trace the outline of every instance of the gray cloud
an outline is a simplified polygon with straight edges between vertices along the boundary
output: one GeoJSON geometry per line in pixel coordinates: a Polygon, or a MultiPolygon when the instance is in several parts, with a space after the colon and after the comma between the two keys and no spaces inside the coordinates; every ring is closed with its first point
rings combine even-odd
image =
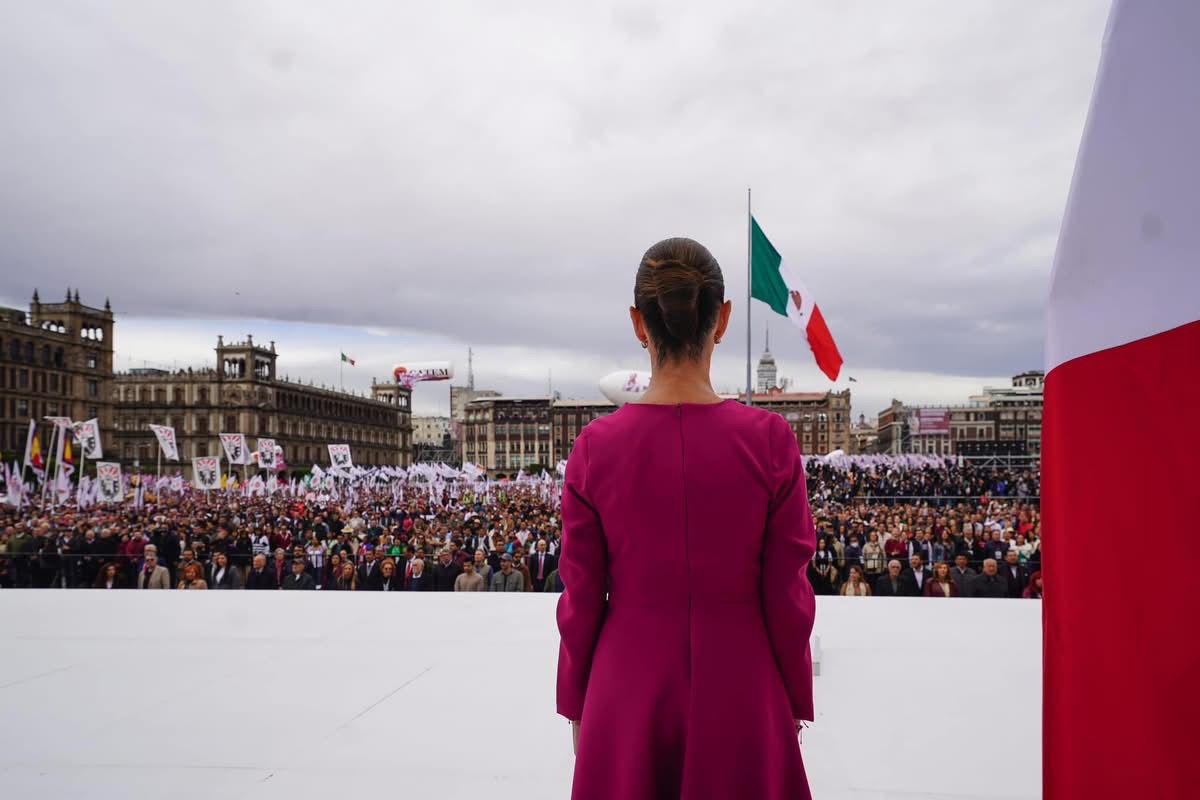
{"type": "MultiPolygon", "coordinates": [[[[599,358],[630,353],[627,309],[637,258],[659,237],[684,234],[706,242],[722,262],[739,317],[745,297],[745,186],[754,185],[756,213],[767,232],[816,294],[850,368],[992,376],[1041,364],[1043,294],[1099,50],[1107,3],[771,3],[752,8],[713,2],[655,4],[484,3],[435,4],[155,3],[36,3],[9,14],[0,39],[0,295],[26,297],[35,283],[53,296],[70,284],[132,316],[241,317],[419,329],[465,341],[533,349],[543,342],[599,358]]],[[[805,344],[780,334],[772,349],[799,360],[805,344]]]]}

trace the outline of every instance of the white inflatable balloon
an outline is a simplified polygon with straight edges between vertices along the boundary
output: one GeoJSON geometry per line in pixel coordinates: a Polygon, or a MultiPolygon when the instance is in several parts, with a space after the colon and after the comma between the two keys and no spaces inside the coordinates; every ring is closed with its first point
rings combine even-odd
{"type": "Polygon", "coordinates": [[[600,380],[598,387],[601,393],[609,400],[618,406],[638,400],[649,386],[650,373],[645,371],[627,370],[609,373],[600,380]]]}

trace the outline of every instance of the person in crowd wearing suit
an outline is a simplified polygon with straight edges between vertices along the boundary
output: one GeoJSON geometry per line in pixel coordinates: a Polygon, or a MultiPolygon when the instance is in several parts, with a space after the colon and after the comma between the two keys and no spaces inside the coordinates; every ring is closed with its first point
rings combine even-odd
{"type": "Polygon", "coordinates": [[[177,588],[182,590],[186,589],[195,590],[208,590],[208,585],[203,577],[202,569],[200,563],[193,560],[180,565],[180,573],[181,577],[179,582],[177,588]]]}
{"type": "Polygon", "coordinates": [[[874,588],[874,595],[881,597],[895,597],[908,596],[907,582],[901,579],[901,561],[892,558],[887,565],[887,573],[877,579],[874,588]]]}
{"type": "Polygon", "coordinates": [[[1002,573],[1007,583],[1007,598],[1019,599],[1023,597],[1023,593],[1029,582],[1029,574],[1026,568],[1019,563],[1019,552],[1015,549],[1008,549],[1005,555],[1005,562],[1002,573]]]}
{"type": "Polygon", "coordinates": [[[485,584],[483,578],[475,570],[475,566],[474,561],[468,561],[463,564],[463,572],[457,577],[455,582],[454,591],[459,592],[467,591],[476,592],[485,590],[485,584]]]}
{"type": "Polygon", "coordinates": [[[984,554],[987,558],[991,558],[999,562],[1004,559],[1009,547],[1008,542],[1004,540],[1000,528],[993,528],[990,539],[983,548],[984,554]]]}
{"type": "Polygon", "coordinates": [[[157,548],[153,545],[146,545],[143,552],[144,566],[137,575],[137,589],[170,589],[169,571],[158,563],[157,548]]]}
{"type": "Polygon", "coordinates": [[[533,591],[538,592],[545,591],[546,579],[549,574],[557,569],[557,561],[556,557],[547,553],[548,546],[546,540],[540,538],[536,544],[535,553],[530,556],[528,565],[533,584],[533,591]]]}
{"type": "Polygon", "coordinates": [[[380,570],[376,552],[373,546],[368,544],[364,549],[362,565],[358,568],[358,589],[371,591],[375,590],[380,578],[380,570]]]}
{"type": "Polygon", "coordinates": [[[434,591],[451,592],[455,590],[455,583],[459,575],[463,574],[463,567],[454,559],[452,549],[448,546],[444,546],[439,551],[438,555],[439,561],[433,566],[432,575],[432,587],[434,591]]]}
{"type": "Polygon", "coordinates": [[[919,597],[923,595],[925,585],[931,579],[932,575],[929,569],[924,567],[924,560],[921,552],[915,552],[910,558],[910,566],[903,576],[908,582],[909,596],[919,597]]]}
{"type": "Polygon", "coordinates": [[[501,570],[492,576],[492,582],[489,590],[495,592],[519,592],[524,591],[524,579],[521,574],[513,569],[513,556],[508,553],[504,553],[500,556],[501,570]]]}
{"type": "Polygon", "coordinates": [[[120,575],[120,569],[116,563],[110,562],[105,564],[98,572],[94,584],[94,588],[105,589],[114,589],[125,588],[120,575]]]}
{"type": "Polygon", "coordinates": [[[1008,597],[1007,583],[1003,576],[999,574],[996,559],[988,558],[983,561],[982,573],[978,575],[972,580],[967,597],[998,598],[1004,598],[1008,597]]]}
{"type": "Polygon", "coordinates": [[[227,555],[223,552],[218,551],[215,555],[209,573],[208,584],[210,589],[230,590],[242,588],[241,576],[238,570],[230,566],[227,555]]]}
{"type": "Polygon", "coordinates": [[[433,587],[433,576],[424,570],[424,561],[418,558],[413,560],[411,567],[411,573],[404,588],[409,591],[432,591],[433,587]]]}
{"type": "Polygon", "coordinates": [[[959,588],[951,577],[949,564],[939,561],[933,568],[932,577],[925,582],[922,594],[926,597],[960,597],[959,588]]]}
{"type": "Polygon", "coordinates": [[[292,571],[284,580],[281,589],[288,590],[315,590],[315,582],[313,578],[306,569],[307,563],[304,557],[294,557],[292,563],[292,571]]]}
{"type": "Polygon", "coordinates": [[[403,590],[404,579],[398,573],[394,559],[388,558],[382,561],[380,565],[380,578],[372,590],[381,591],[399,591],[403,590]]]}
{"type": "Polygon", "coordinates": [[[287,576],[289,569],[286,550],[282,547],[277,547],[274,552],[272,561],[270,565],[270,571],[272,571],[276,587],[280,586],[287,576]]]}
{"type": "Polygon", "coordinates": [[[272,570],[267,568],[266,555],[260,554],[254,556],[251,569],[246,577],[244,588],[248,590],[273,590],[279,588],[272,570]]]}
{"type": "Polygon", "coordinates": [[[967,590],[977,574],[975,570],[968,566],[968,556],[966,552],[960,552],[954,557],[955,566],[950,570],[950,574],[958,589],[958,595],[963,597],[968,596],[967,590]]]}

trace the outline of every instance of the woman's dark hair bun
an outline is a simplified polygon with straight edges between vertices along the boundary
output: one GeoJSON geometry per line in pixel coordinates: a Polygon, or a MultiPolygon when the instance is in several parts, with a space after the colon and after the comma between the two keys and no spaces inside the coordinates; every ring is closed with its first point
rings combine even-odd
{"type": "Polygon", "coordinates": [[[635,281],[634,302],[655,344],[660,361],[699,358],[704,349],[705,340],[715,327],[718,310],[724,301],[723,275],[716,260],[704,246],[689,238],[671,238],[659,242],[651,247],[642,258],[635,281]]]}

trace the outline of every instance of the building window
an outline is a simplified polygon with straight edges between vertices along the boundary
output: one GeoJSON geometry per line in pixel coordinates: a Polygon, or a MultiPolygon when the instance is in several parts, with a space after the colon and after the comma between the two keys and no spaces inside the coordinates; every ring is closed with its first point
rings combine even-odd
{"type": "Polygon", "coordinates": [[[29,371],[26,369],[21,369],[18,373],[18,388],[25,389],[29,388],[29,371]]]}
{"type": "Polygon", "coordinates": [[[99,382],[93,379],[88,381],[87,386],[87,397],[97,397],[99,394],[99,382]]]}
{"type": "Polygon", "coordinates": [[[98,355],[94,352],[88,352],[86,356],[86,367],[90,369],[96,369],[98,366],[98,355]]]}
{"type": "Polygon", "coordinates": [[[225,418],[225,432],[238,432],[238,424],[236,415],[227,415],[225,418]]]}
{"type": "Polygon", "coordinates": [[[18,399],[16,407],[17,408],[16,417],[21,418],[27,418],[29,415],[29,404],[27,399],[18,399]]]}

